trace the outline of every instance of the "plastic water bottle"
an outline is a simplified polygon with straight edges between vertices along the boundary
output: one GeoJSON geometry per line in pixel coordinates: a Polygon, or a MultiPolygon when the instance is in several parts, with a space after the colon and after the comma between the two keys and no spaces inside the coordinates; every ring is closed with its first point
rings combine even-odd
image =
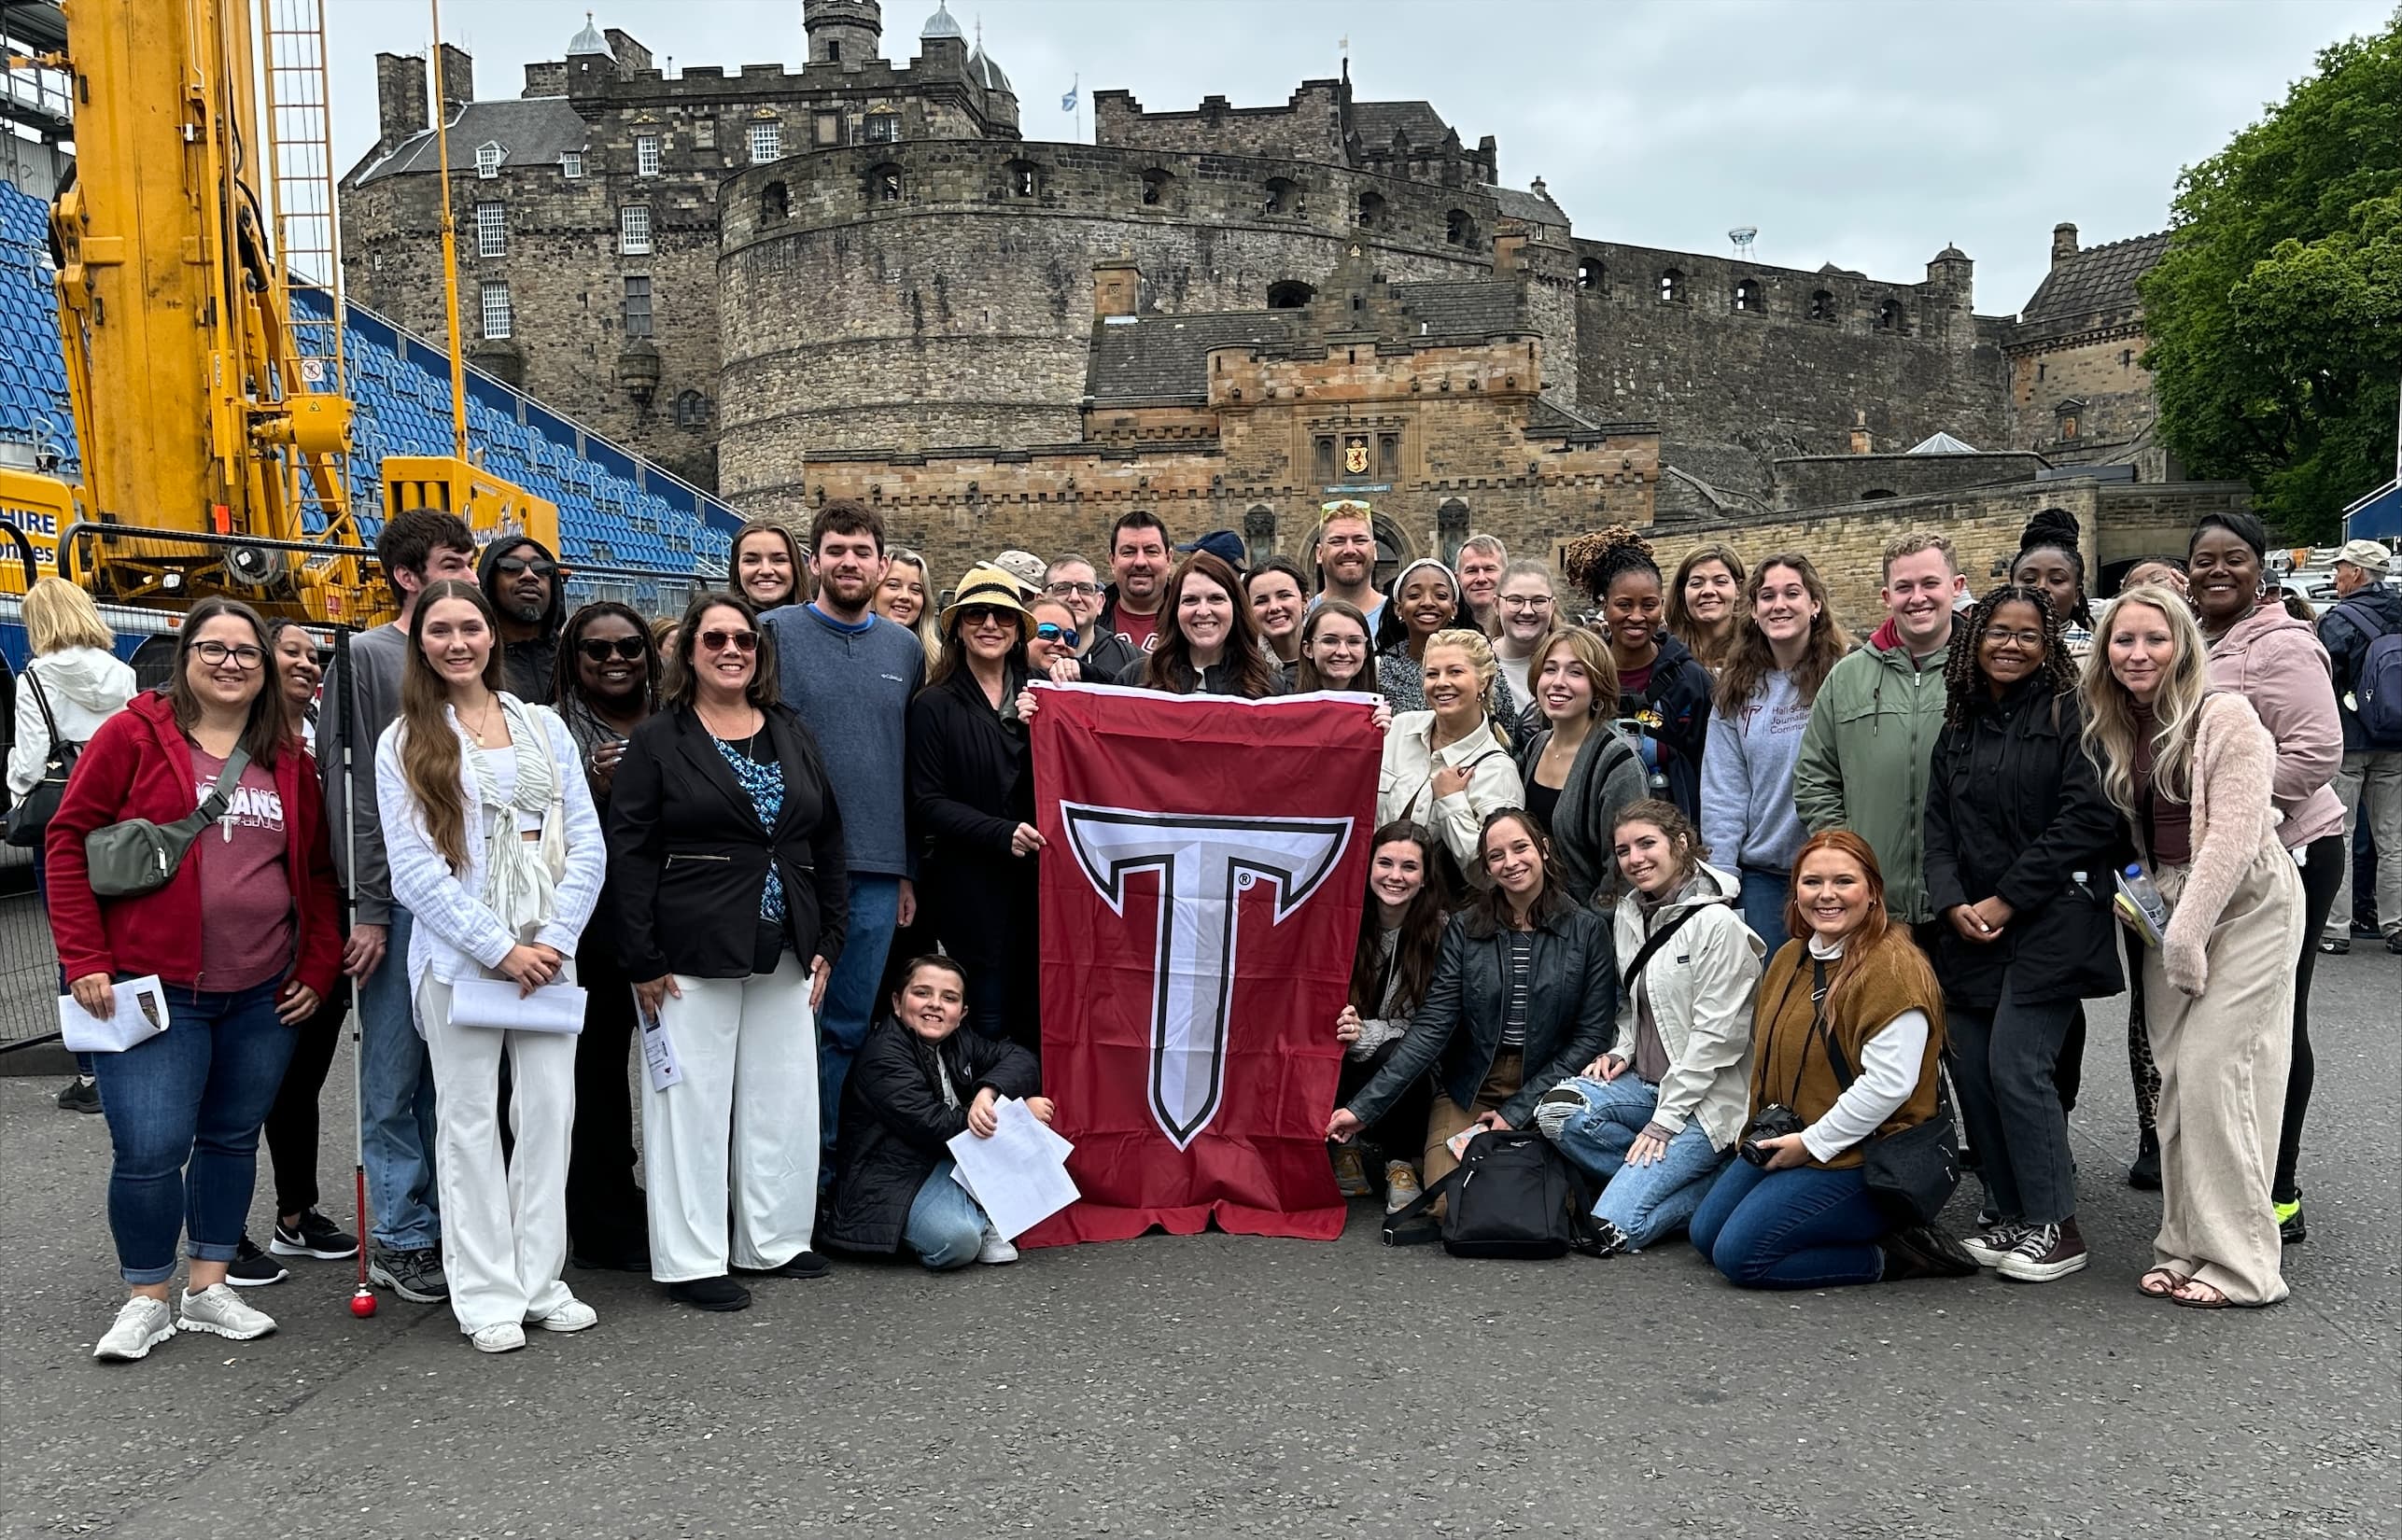
{"type": "Polygon", "coordinates": [[[2129,863],[2122,872],[2117,885],[2119,903],[2131,911],[2130,917],[2138,921],[2151,944],[2157,945],[2170,922],[2170,906],[2140,863],[2129,863]]]}

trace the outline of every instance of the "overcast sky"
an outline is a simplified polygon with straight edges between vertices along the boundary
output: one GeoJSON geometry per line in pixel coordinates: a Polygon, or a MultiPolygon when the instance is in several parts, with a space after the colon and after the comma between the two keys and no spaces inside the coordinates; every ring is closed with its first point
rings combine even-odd
{"type": "MultiPolygon", "coordinates": [[[[1467,143],[1496,134],[1503,181],[1519,188],[1540,175],[1580,235],[1721,254],[1730,226],[1756,225],[1762,261],[1811,269],[1826,261],[1907,282],[1948,242],[1975,258],[1978,311],[2015,313],[2043,276],[2054,223],[2074,221],[2087,245],[2162,229],[2179,169],[2210,156],[2304,73],[2325,43],[2383,25],[2395,0],[956,0],[954,13],[1014,80],[1029,141],[1075,137],[1060,97],[1080,79],[1088,140],[1093,90],[1128,89],[1150,111],[1188,109],[1212,93],[1243,106],[1283,103],[1300,79],[1336,74],[1345,35],[1358,99],[1427,99],[1467,143]]],[[[796,63],[807,56],[799,0],[458,0],[444,14],[449,39],[475,54],[480,97],[518,95],[525,62],[558,58],[587,10],[679,64],[796,63]]],[[[423,50],[429,27],[420,0],[330,0],[340,161],[346,168],[375,138],[374,52],[423,50]]],[[[934,0],[884,0],[885,57],[906,61],[934,0]]]]}

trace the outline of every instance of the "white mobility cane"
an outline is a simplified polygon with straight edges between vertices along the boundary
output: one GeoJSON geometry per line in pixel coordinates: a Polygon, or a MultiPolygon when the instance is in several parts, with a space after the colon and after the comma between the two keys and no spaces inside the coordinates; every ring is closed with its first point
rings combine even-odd
{"type": "MultiPolygon", "coordinates": [[[[377,1298],[368,1281],[369,1234],[363,1164],[363,1091],[361,993],[365,980],[353,979],[348,993],[347,1023],[352,1049],[355,1232],[358,1237],[356,1286],[349,1303],[351,1313],[361,1320],[376,1314],[377,1298]]],[[[358,792],[354,773],[356,693],[352,686],[349,628],[344,627],[334,631],[338,750],[344,795],[342,812],[345,858],[343,870],[346,911],[356,924],[356,827],[352,803],[358,792]]]]}

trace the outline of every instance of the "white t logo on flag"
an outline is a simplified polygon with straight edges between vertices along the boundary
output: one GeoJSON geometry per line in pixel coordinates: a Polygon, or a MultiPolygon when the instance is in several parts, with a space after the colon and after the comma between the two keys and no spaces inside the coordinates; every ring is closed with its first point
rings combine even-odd
{"type": "Polygon", "coordinates": [[[1261,881],[1273,886],[1272,924],[1291,917],[1340,863],[1354,821],[1347,818],[1309,819],[1180,815],[1061,802],[1061,807],[1070,847],[1099,896],[1122,917],[1128,874],[1147,869],[1161,873],[1150,1029],[1148,1103],[1162,1131],[1181,1151],[1207,1127],[1222,1097],[1229,1017],[1239,943],[1238,895],[1261,881]]]}

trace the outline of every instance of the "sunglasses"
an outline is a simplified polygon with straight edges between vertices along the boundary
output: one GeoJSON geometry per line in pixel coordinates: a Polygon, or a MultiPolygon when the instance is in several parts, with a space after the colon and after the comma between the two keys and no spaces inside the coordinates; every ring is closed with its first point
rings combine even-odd
{"type": "Polygon", "coordinates": [[[544,560],[505,556],[493,563],[495,572],[504,576],[514,576],[527,572],[545,578],[552,576],[556,570],[555,563],[544,560]]]}
{"type": "Polygon", "coordinates": [[[752,630],[731,631],[712,629],[700,633],[698,639],[702,650],[714,652],[725,651],[729,647],[745,654],[754,652],[757,643],[757,634],[752,630]]]}
{"type": "Polygon", "coordinates": [[[584,658],[596,663],[606,663],[612,656],[625,661],[638,661],[646,656],[649,645],[646,637],[624,637],[613,639],[604,638],[583,638],[578,643],[578,650],[584,658]]]}
{"type": "Polygon", "coordinates": [[[1035,637],[1042,641],[1073,646],[1079,642],[1080,634],[1078,630],[1061,626],[1054,623],[1038,623],[1034,631],[1035,637]]]}
{"type": "Polygon", "coordinates": [[[962,626],[980,625],[997,620],[1009,624],[1016,624],[1020,611],[993,606],[973,605],[959,609],[959,620],[962,626]]]}

